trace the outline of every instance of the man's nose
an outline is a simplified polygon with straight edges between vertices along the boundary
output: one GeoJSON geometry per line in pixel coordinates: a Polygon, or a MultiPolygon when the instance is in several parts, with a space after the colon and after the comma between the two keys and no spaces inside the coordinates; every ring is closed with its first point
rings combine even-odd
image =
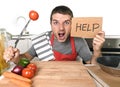
{"type": "Polygon", "coordinates": [[[64,28],[64,24],[60,24],[60,30],[63,30],[64,28]]]}

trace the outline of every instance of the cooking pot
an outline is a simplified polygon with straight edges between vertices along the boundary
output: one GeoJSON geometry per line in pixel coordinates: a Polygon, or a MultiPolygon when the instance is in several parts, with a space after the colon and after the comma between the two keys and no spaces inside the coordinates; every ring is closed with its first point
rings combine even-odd
{"type": "Polygon", "coordinates": [[[114,76],[120,76],[120,57],[118,56],[105,56],[97,58],[97,62],[103,71],[104,71],[114,76]]]}

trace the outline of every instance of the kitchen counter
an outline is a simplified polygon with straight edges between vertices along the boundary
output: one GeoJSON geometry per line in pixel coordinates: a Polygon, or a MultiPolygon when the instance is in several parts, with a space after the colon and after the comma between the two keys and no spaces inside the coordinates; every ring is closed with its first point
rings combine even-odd
{"type": "MultiPolygon", "coordinates": [[[[102,83],[104,82],[105,83],[110,87],[120,87],[120,77],[114,76],[111,75],[103,71],[99,66],[100,65],[95,65],[91,66],[87,65],[89,66],[85,66],[88,68],[92,74],[92,76],[96,78],[97,78],[98,81],[102,83]],[[98,77],[96,77],[96,76],[97,76],[98,77]]],[[[106,87],[108,86],[104,86],[102,87],[106,87]]]]}
{"type": "MultiPolygon", "coordinates": [[[[92,87],[96,87],[96,84],[92,77],[91,77],[87,71],[87,69],[81,62],[75,61],[57,61],[41,62],[35,62],[35,61],[33,62],[37,65],[38,69],[35,76],[32,79],[33,82],[32,87],[89,87],[87,86],[92,87]]],[[[11,83],[8,79],[4,78],[0,81],[0,87],[18,87],[11,83]]]]}

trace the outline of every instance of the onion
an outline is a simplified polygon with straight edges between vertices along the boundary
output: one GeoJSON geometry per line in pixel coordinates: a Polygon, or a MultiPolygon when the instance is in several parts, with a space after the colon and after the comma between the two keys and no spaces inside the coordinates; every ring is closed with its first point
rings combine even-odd
{"type": "Polygon", "coordinates": [[[23,68],[22,66],[18,65],[16,65],[11,72],[15,73],[19,75],[21,75],[23,68]]]}

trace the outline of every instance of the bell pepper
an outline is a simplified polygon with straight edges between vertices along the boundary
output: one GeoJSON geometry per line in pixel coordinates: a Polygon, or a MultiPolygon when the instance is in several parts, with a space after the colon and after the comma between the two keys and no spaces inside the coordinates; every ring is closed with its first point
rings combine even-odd
{"type": "Polygon", "coordinates": [[[26,67],[30,62],[27,58],[21,58],[19,62],[18,61],[18,65],[23,66],[21,67],[26,67]]]}

